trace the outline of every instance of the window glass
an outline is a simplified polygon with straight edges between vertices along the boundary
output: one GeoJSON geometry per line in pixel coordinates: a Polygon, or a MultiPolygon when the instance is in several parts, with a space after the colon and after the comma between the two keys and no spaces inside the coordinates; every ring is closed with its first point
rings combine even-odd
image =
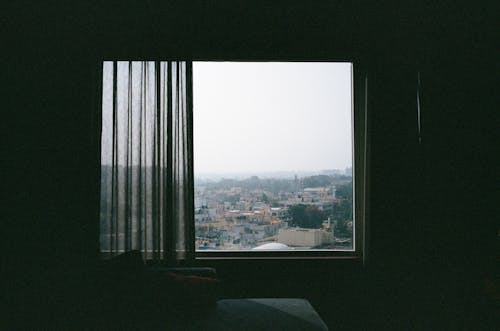
{"type": "Polygon", "coordinates": [[[203,251],[288,250],[352,250],[354,222],[353,213],[353,118],[352,63],[346,62],[193,62],[193,85],[195,208],[196,250],[203,251]]]}

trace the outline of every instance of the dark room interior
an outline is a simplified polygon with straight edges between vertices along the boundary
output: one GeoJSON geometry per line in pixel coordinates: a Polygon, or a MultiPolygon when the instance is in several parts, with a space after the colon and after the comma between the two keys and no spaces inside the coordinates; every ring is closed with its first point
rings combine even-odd
{"type": "Polygon", "coordinates": [[[99,247],[100,107],[97,66],[104,60],[165,59],[275,61],[320,61],[351,60],[361,63],[370,80],[368,94],[369,193],[365,259],[320,259],[196,260],[186,264],[214,267],[221,282],[220,298],[306,298],[331,330],[492,330],[498,327],[500,291],[500,228],[497,216],[498,179],[498,115],[496,111],[498,49],[496,45],[498,4],[493,1],[473,2],[322,1],[247,1],[237,0],[191,1],[126,1],[13,3],[2,13],[3,41],[3,115],[2,154],[4,183],[2,229],[4,247],[2,257],[3,309],[7,313],[0,329],[93,329],[103,314],[99,309],[98,283],[99,247]],[[416,99],[417,74],[421,82],[421,142],[418,133],[416,99]]]}

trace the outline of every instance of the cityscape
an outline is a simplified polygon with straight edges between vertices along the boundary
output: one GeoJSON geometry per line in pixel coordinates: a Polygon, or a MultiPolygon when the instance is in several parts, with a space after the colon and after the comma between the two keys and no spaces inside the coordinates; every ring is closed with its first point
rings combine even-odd
{"type": "MultiPolygon", "coordinates": [[[[277,172],[248,176],[243,175],[195,177],[194,200],[195,247],[197,251],[242,251],[265,250],[353,250],[353,185],[352,168],[348,167],[344,170],[322,171],[318,174],[303,172],[292,175],[288,172],[277,172]]],[[[120,167],[114,191],[110,165],[101,167],[101,251],[106,252],[115,249],[119,251],[125,251],[125,238],[129,238],[132,248],[143,242],[145,250],[153,250],[153,223],[156,216],[153,204],[154,190],[152,168],[146,167],[141,179],[139,168],[128,168],[120,167]],[[125,177],[129,177],[132,183],[138,183],[137,187],[127,190],[125,177]],[[116,219],[117,227],[112,227],[111,219],[116,219]],[[139,186],[145,190],[141,196],[138,191],[139,186]]]]}
{"type": "Polygon", "coordinates": [[[193,143],[195,186],[195,246],[198,251],[300,250],[321,249],[353,250],[352,158],[353,154],[352,117],[352,80],[353,64],[349,62],[234,62],[194,61],[193,66],[193,143]]]}
{"type": "Polygon", "coordinates": [[[222,177],[209,179],[195,179],[195,221],[196,247],[197,251],[208,250],[293,250],[326,249],[351,250],[353,246],[352,179],[352,167],[344,170],[331,170],[312,175],[288,175],[282,172],[281,177],[271,177],[271,173],[264,177],[254,176],[235,178],[222,177]]]}

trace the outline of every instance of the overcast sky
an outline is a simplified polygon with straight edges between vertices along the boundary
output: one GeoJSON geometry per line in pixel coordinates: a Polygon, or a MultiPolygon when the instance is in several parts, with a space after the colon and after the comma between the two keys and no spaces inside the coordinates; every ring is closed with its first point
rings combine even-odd
{"type": "Polygon", "coordinates": [[[254,173],[276,171],[317,171],[329,169],[343,169],[352,165],[351,125],[352,107],[351,73],[352,69],[351,63],[304,63],[195,62],[193,68],[194,126],[194,166],[195,174],[213,173],[254,173]]]}

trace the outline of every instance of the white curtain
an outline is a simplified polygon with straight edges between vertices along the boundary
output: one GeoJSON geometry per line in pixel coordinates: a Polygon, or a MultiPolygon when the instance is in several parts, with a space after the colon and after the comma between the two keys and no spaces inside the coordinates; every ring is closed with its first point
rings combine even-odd
{"type": "Polygon", "coordinates": [[[104,61],[103,65],[102,106],[101,164],[100,247],[104,256],[113,256],[129,250],[140,250],[145,258],[170,260],[191,258],[194,253],[192,139],[192,67],[190,62],[166,61],[104,61]]]}

